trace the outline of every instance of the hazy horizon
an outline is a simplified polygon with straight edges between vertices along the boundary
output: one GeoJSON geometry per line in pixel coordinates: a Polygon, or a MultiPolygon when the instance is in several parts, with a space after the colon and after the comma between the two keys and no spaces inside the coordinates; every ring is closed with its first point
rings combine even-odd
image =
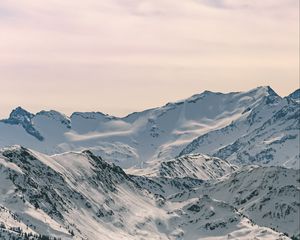
{"type": "Polygon", "coordinates": [[[32,112],[43,110],[54,109],[68,115],[75,111],[98,111],[117,116],[123,116],[129,113],[163,105],[207,90],[221,92],[244,91],[260,86],[270,85],[279,95],[285,96],[299,88],[299,0],[243,0],[183,0],[105,0],[100,2],[95,0],[80,1],[76,0],[48,1],[29,0],[25,2],[14,0],[5,0],[0,2],[0,25],[2,34],[0,44],[0,72],[1,76],[0,101],[0,118],[6,118],[14,107],[21,106],[32,112]]]}

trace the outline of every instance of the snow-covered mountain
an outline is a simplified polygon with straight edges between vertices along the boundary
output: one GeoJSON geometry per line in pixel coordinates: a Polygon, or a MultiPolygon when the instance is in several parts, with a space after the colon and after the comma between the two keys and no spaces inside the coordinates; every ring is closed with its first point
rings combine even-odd
{"type": "Polygon", "coordinates": [[[299,157],[300,141],[299,137],[300,121],[300,108],[299,103],[288,98],[281,99],[278,95],[273,94],[263,98],[261,102],[254,108],[249,107],[244,115],[223,128],[211,131],[198,137],[185,147],[180,154],[181,155],[197,152],[205,153],[214,156],[222,158],[238,164],[250,164],[275,165],[299,168],[299,157]]]}
{"type": "Polygon", "coordinates": [[[239,212],[251,219],[257,224],[265,226],[286,233],[290,236],[294,236],[296,239],[300,238],[299,226],[300,206],[300,170],[289,169],[281,167],[269,167],[247,166],[216,182],[208,183],[190,190],[181,192],[169,197],[170,201],[180,202],[195,198],[200,195],[207,195],[211,198],[225,202],[236,208],[239,212]]]}
{"type": "Polygon", "coordinates": [[[80,151],[84,149],[89,149],[95,154],[101,156],[106,160],[114,163],[125,168],[148,168],[153,162],[169,160],[175,157],[193,153],[199,153],[213,156],[239,164],[254,163],[268,165],[280,165],[299,168],[299,106],[299,102],[295,100],[297,95],[297,91],[286,98],[281,98],[269,87],[259,87],[246,92],[218,93],[206,91],[184,100],[141,112],[133,113],[123,118],[114,117],[98,112],[77,112],[68,117],[56,111],[42,111],[34,115],[21,108],[14,109],[7,120],[0,120],[0,147],[18,144],[48,154],[62,153],[66,151],[80,151]]]}
{"type": "MultiPolygon", "coordinates": [[[[148,224],[144,229],[141,224],[149,218],[154,218],[154,213],[150,213],[156,205],[156,199],[145,192],[134,182],[128,177],[120,167],[108,164],[88,151],[80,153],[66,153],[59,155],[49,156],[17,146],[1,150],[0,164],[1,168],[1,194],[0,204],[10,210],[14,215],[18,216],[19,221],[27,225],[37,233],[64,239],[72,239],[74,234],[79,239],[121,239],[125,237],[136,236],[131,239],[138,239],[143,236],[146,229],[153,234],[159,235],[156,229],[154,221],[148,224]],[[140,229],[134,226],[141,223],[140,229]]],[[[163,217],[165,212],[157,208],[156,212],[163,217]]],[[[6,224],[5,219],[1,219],[6,224]]]]}
{"type": "Polygon", "coordinates": [[[56,111],[43,111],[33,114],[19,107],[12,111],[8,118],[0,121],[0,239],[83,239],[87,240],[136,239],[184,240],[247,239],[300,239],[299,225],[300,213],[300,138],[300,112],[299,89],[285,98],[280,97],[269,87],[259,87],[246,92],[218,93],[206,91],[184,100],[136,113],[120,118],[97,112],[75,112],[69,117],[56,111]]]}
{"type": "MultiPolygon", "coordinates": [[[[299,209],[295,202],[298,196],[299,188],[298,170],[271,167],[267,168],[255,167],[235,172],[213,181],[188,178],[179,178],[187,184],[194,185],[191,189],[184,185],[173,186],[172,194],[163,196],[149,190],[142,181],[148,177],[134,177],[126,174],[120,167],[108,163],[88,150],[81,152],[71,152],[50,156],[18,146],[13,147],[3,148],[0,152],[0,236],[4,239],[8,239],[13,236],[19,239],[28,239],[29,234],[31,239],[48,239],[47,237],[66,239],[177,239],[290,239],[277,229],[285,229],[288,235],[294,234],[297,219],[293,218],[299,209]],[[259,193],[252,198],[247,197],[254,187],[259,193]],[[271,226],[267,221],[270,217],[281,227],[271,226]],[[285,218],[277,217],[276,213],[283,209],[285,218]],[[263,179],[255,183],[254,179],[263,172],[263,179]],[[265,218],[261,215],[268,210],[273,211],[265,218]],[[282,197],[277,199],[271,198],[274,194],[282,197]],[[262,203],[263,212],[257,211],[262,203]],[[269,202],[262,197],[271,197],[269,202]],[[221,187],[222,195],[217,192],[221,187]],[[274,203],[278,207],[273,210],[274,203]],[[247,202],[239,201],[245,198],[247,202]],[[235,193],[239,199],[234,198],[235,193]]],[[[175,177],[164,178],[165,190],[168,183],[177,179],[175,177]]],[[[147,184],[154,184],[150,178],[147,184]]]]}

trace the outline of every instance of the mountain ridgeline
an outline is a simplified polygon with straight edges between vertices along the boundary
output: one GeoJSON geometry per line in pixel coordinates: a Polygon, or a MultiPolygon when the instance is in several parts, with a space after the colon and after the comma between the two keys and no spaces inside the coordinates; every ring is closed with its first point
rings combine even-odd
{"type": "Polygon", "coordinates": [[[122,118],[111,116],[98,112],[75,112],[69,117],[56,111],[42,111],[36,114],[32,114],[19,107],[12,111],[9,118],[0,121],[0,147],[18,144],[48,154],[53,154],[88,149],[97,155],[124,168],[142,168],[156,161],[163,161],[187,154],[198,153],[218,157],[236,164],[249,164],[274,165],[299,168],[299,90],[283,98],[278,95],[269,87],[259,87],[246,92],[218,93],[206,91],[184,100],[173,103],[169,103],[164,106],[134,113],[122,118]]]}

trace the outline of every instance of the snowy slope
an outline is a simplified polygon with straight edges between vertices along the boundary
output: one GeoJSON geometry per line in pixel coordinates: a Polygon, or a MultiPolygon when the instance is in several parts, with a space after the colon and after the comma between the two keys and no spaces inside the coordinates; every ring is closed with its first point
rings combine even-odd
{"type": "Polygon", "coordinates": [[[88,148],[94,153],[101,156],[106,160],[117,164],[125,168],[145,168],[153,161],[174,159],[178,154],[202,153],[237,162],[253,162],[253,158],[259,158],[258,162],[264,164],[294,166],[299,162],[299,158],[295,152],[298,146],[299,138],[299,122],[292,118],[297,116],[299,107],[296,101],[289,98],[281,98],[269,87],[259,87],[246,92],[218,93],[206,91],[184,100],[141,112],[133,113],[123,118],[114,117],[98,112],[77,112],[68,117],[56,111],[42,111],[34,115],[21,108],[15,109],[8,119],[0,121],[0,146],[7,146],[18,144],[48,154],[62,153],[68,151],[80,151],[88,148]],[[265,137],[253,138],[257,136],[263,127],[265,137]],[[277,117],[274,121],[267,123],[268,119],[277,117]],[[279,112],[289,111],[281,116],[279,112]],[[248,141],[252,141],[249,146],[248,141]],[[283,163],[279,159],[285,160],[283,163]]]}
{"type": "Polygon", "coordinates": [[[299,180],[300,171],[298,170],[286,169],[278,167],[264,168],[255,168],[247,167],[244,171],[234,174],[227,180],[220,184],[215,186],[218,190],[214,190],[215,192],[212,196],[218,199],[224,199],[225,201],[224,195],[227,195],[226,201],[241,209],[243,213],[250,217],[258,224],[274,228],[280,231],[289,233],[291,235],[299,236],[299,220],[300,208],[299,204],[300,194],[300,184],[299,180]],[[229,186],[234,178],[235,183],[234,186],[229,187],[229,186]],[[222,193],[219,189],[223,189],[223,194],[222,193]]]}
{"type": "Polygon", "coordinates": [[[172,212],[175,216],[171,219],[171,223],[182,227],[183,231],[177,230],[173,233],[174,236],[185,239],[275,239],[281,239],[285,237],[274,236],[270,229],[258,227],[249,219],[242,214],[236,209],[227,203],[215,200],[206,195],[183,202],[177,204],[176,209],[172,212]],[[229,234],[228,229],[232,229],[229,234]],[[183,236],[184,232],[188,232],[183,236]],[[250,226],[251,231],[248,230],[250,226]]]}
{"type": "MultiPolygon", "coordinates": [[[[135,229],[134,225],[144,221],[146,216],[151,218],[153,206],[155,209],[155,199],[149,197],[118,167],[109,164],[89,152],[77,153],[68,153],[51,157],[19,147],[13,148],[5,149],[1,152],[3,165],[1,165],[1,176],[6,179],[7,184],[1,184],[1,191],[6,193],[1,197],[1,203],[20,216],[21,221],[31,223],[36,232],[71,240],[73,234],[84,239],[119,239],[133,234],[137,240],[144,229],[135,229]]],[[[156,231],[153,224],[149,224],[148,230],[152,232],[156,231]]],[[[164,212],[159,209],[155,210],[160,216],[164,216],[164,212]]]]}
{"type": "Polygon", "coordinates": [[[237,170],[237,166],[232,165],[225,161],[218,158],[210,157],[206,155],[198,154],[192,154],[173,159],[159,162],[153,162],[149,167],[141,169],[129,168],[131,169],[126,169],[126,173],[130,174],[131,178],[141,186],[154,194],[166,197],[175,193],[192,189],[206,184],[207,181],[213,181],[232,173],[237,170]]]}
{"type": "Polygon", "coordinates": [[[177,158],[175,160],[171,160],[163,162],[161,164],[159,171],[160,176],[169,177],[191,177],[205,180],[210,179],[215,179],[221,177],[225,175],[233,172],[236,168],[225,161],[218,158],[212,158],[208,156],[204,155],[197,154],[195,155],[188,155],[177,158]]]}
{"type": "Polygon", "coordinates": [[[22,233],[26,231],[32,233],[40,234],[63,239],[154,239],[226,239],[230,238],[247,239],[288,239],[281,234],[268,228],[259,226],[228,203],[221,202],[204,195],[182,201],[168,200],[162,196],[156,195],[143,188],[139,181],[126,174],[121,168],[107,163],[89,151],[67,153],[50,156],[18,146],[5,148],[0,151],[0,189],[1,193],[0,200],[0,213],[2,224],[7,228],[19,227],[22,233]]]}
{"type": "Polygon", "coordinates": [[[226,202],[260,226],[265,226],[286,233],[291,237],[292,236],[300,238],[299,226],[300,206],[300,171],[296,170],[279,167],[268,167],[248,166],[235,172],[217,182],[200,186],[190,190],[170,196],[169,200],[182,202],[202,195],[207,195],[211,198],[226,202]]]}
{"type": "Polygon", "coordinates": [[[126,172],[130,174],[151,177],[176,178],[184,178],[186,177],[204,180],[216,179],[233,172],[237,169],[237,167],[221,159],[201,154],[191,154],[168,160],[153,162],[149,167],[141,169],[127,169],[126,172]]]}
{"type": "Polygon", "coordinates": [[[287,98],[282,99],[274,95],[267,97],[258,105],[254,108],[248,108],[246,113],[240,118],[234,121],[226,127],[216,130],[200,136],[194,140],[183,149],[180,155],[196,152],[200,152],[228,160],[236,164],[249,164],[276,165],[290,167],[299,168],[299,157],[300,141],[299,136],[300,122],[299,118],[300,114],[300,104],[287,98]]]}

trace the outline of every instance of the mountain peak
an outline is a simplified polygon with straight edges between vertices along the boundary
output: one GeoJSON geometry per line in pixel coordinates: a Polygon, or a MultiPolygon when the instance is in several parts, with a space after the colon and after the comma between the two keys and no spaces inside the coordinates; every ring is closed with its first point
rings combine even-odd
{"type": "Polygon", "coordinates": [[[227,93],[211,91],[207,90],[203,91],[202,93],[196,94],[187,99],[187,101],[191,101],[193,102],[206,97],[211,96],[234,95],[232,94],[246,94],[255,95],[258,97],[270,96],[275,97],[281,97],[269,86],[261,86],[257,87],[248,91],[238,92],[229,92],[227,93]]]}
{"type": "Polygon", "coordinates": [[[24,121],[28,122],[32,121],[31,120],[34,116],[35,115],[31,113],[19,106],[13,110],[12,111],[10,114],[9,118],[10,120],[14,120],[20,122],[24,122],[24,121]]]}
{"type": "Polygon", "coordinates": [[[28,133],[36,138],[41,141],[44,139],[43,137],[38,130],[36,130],[32,122],[32,119],[35,115],[27,111],[21,107],[19,106],[11,112],[9,118],[0,121],[3,122],[7,124],[16,125],[21,125],[25,130],[28,133]]]}
{"type": "Polygon", "coordinates": [[[72,119],[78,117],[86,119],[115,119],[116,117],[103,113],[98,111],[99,112],[73,112],[70,117],[70,119],[72,119]]]}
{"type": "Polygon", "coordinates": [[[290,98],[294,100],[298,100],[299,102],[300,98],[300,88],[294,91],[294,92],[289,95],[288,94],[288,98],[290,98]]]}
{"type": "Polygon", "coordinates": [[[60,117],[67,118],[67,116],[55,110],[51,110],[47,111],[45,110],[43,110],[39,112],[38,111],[37,115],[44,115],[50,117],[60,117]]]}
{"type": "Polygon", "coordinates": [[[266,95],[270,96],[274,96],[279,97],[279,95],[269,86],[260,86],[256,88],[255,87],[252,91],[251,89],[250,92],[254,91],[258,92],[262,92],[266,95]]]}
{"type": "Polygon", "coordinates": [[[270,94],[268,95],[276,96],[280,96],[269,86],[265,86],[262,88],[265,88],[267,92],[268,93],[270,94]]]}
{"type": "Polygon", "coordinates": [[[219,95],[224,94],[220,92],[208,91],[210,90],[206,90],[201,93],[192,95],[191,97],[186,100],[191,101],[195,101],[206,96],[213,95],[219,95]]]}
{"type": "Polygon", "coordinates": [[[53,110],[45,111],[44,110],[37,113],[36,116],[41,116],[46,118],[47,119],[59,122],[64,125],[68,128],[71,128],[71,122],[70,118],[63,114],[57,111],[53,110]]]}

